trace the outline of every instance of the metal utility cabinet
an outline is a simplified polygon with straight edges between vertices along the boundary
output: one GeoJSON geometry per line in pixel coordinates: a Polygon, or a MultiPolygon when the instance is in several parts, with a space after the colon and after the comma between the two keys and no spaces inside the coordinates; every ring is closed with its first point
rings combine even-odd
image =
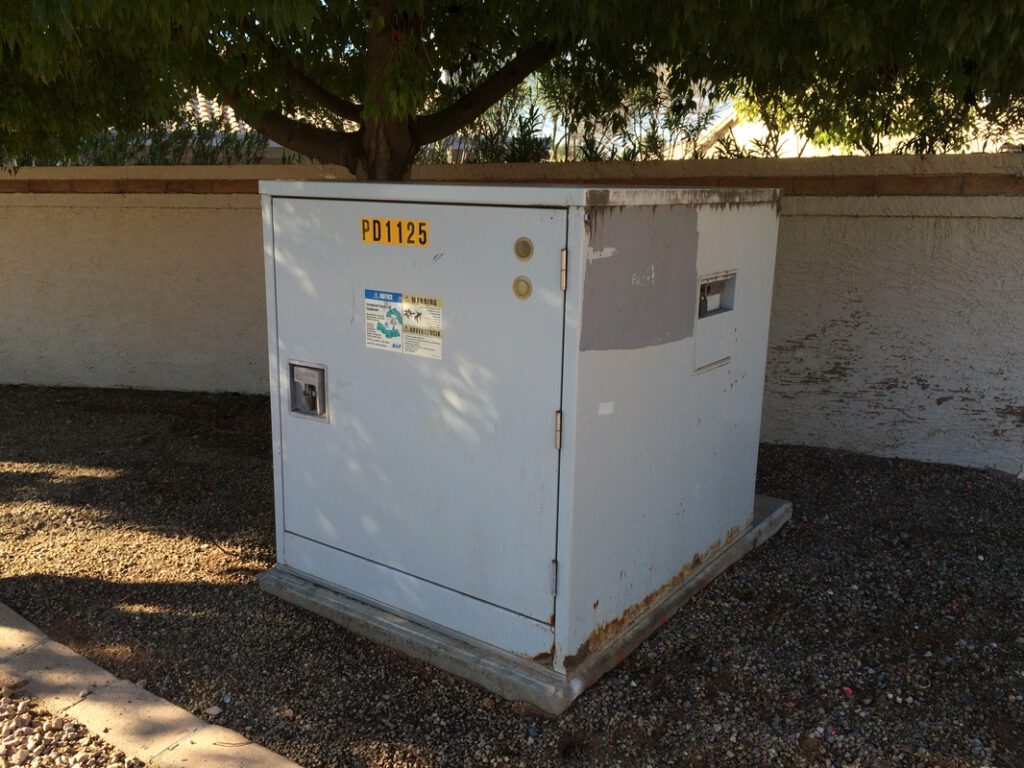
{"type": "Polygon", "coordinates": [[[777,230],[777,194],[768,190],[611,189],[346,183],[262,182],[276,492],[278,566],[261,578],[265,589],[501,693],[558,713],[669,616],[689,594],[781,526],[790,513],[788,503],[755,499],[754,486],[777,230]]]}

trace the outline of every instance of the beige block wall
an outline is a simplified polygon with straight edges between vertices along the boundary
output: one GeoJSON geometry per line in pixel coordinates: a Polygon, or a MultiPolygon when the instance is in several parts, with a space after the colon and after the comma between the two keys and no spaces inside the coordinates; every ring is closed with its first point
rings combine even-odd
{"type": "Polygon", "coordinates": [[[843,448],[865,453],[992,468],[1024,475],[1024,198],[866,198],[792,198],[783,202],[774,295],[763,426],[764,440],[843,448]]]}
{"type": "Polygon", "coordinates": [[[0,378],[1,382],[72,386],[263,392],[268,388],[261,215],[256,195],[197,195],[9,194],[0,196],[0,378]]]}
{"type": "MultiPolygon", "coordinates": [[[[783,198],[762,436],[769,442],[802,443],[1024,473],[1024,156],[933,158],[836,158],[788,161],[699,161],[695,163],[439,167],[417,170],[417,178],[436,180],[627,183],[767,183],[791,189],[783,198]],[[842,189],[859,189],[858,196],[834,196],[842,189]],[[906,194],[919,187],[932,196],[906,194]],[[980,196],[994,187],[1005,194],[980,196]]],[[[43,184],[48,193],[0,193],[0,383],[266,392],[267,368],[260,212],[250,181],[259,177],[320,178],[345,175],[333,168],[304,167],[220,169],[31,169],[15,176],[18,184],[43,184]],[[58,194],[68,177],[85,189],[128,181],[185,190],[191,180],[228,180],[220,194],[58,194]]]]}

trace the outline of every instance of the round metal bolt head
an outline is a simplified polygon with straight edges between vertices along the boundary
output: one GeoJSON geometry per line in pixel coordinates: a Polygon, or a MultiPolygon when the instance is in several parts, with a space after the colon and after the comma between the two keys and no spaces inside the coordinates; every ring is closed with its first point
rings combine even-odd
{"type": "Polygon", "coordinates": [[[534,247],[532,242],[529,238],[521,237],[515,241],[514,247],[514,251],[517,258],[522,261],[526,261],[530,259],[534,252],[534,247]]]}
{"type": "Polygon", "coordinates": [[[532,294],[532,284],[528,277],[520,276],[513,281],[513,292],[517,298],[525,300],[532,294]]]}

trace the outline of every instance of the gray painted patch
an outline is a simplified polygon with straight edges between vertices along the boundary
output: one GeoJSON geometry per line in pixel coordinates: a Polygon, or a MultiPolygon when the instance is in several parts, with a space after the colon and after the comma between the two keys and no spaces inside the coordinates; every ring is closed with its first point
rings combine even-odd
{"type": "Polygon", "coordinates": [[[689,206],[665,207],[589,208],[589,238],[591,254],[602,258],[588,257],[584,282],[580,350],[638,349],[688,338],[693,335],[697,296],[697,209],[689,206]]]}

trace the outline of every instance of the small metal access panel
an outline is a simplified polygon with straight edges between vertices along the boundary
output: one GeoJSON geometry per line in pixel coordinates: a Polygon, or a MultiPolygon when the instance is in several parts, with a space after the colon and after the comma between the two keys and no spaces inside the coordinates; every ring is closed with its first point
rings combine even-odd
{"type": "Polygon", "coordinates": [[[290,378],[290,413],[326,420],[327,416],[326,379],[326,372],[323,367],[304,363],[289,362],[290,378]]]}
{"type": "Polygon", "coordinates": [[[284,562],[379,603],[420,615],[429,599],[434,618],[450,593],[452,613],[466,613],[466,596],[545,629],[532,645],[549,648],[554,601],[550,579],[555,552],[559,457],[553,437],[555,413],[560,409],[563,323],[562,253],[566,246],[566,210],[501,209],[489,213],[486,207],[280,198],[273,201],[278,354],[290,382],[282,390],[280,435],[283,454],[284,562]]]}
{"type": "Polygon", "coordinates": [[[697,371],[709,370],[728,363],[736,347],[739,331],[739,321],[735,313],[737,277],[737,271],[727,271],[703,276],[699,280],[698,313],[694,334],[695,338],[694,364],[697,371]]]}

